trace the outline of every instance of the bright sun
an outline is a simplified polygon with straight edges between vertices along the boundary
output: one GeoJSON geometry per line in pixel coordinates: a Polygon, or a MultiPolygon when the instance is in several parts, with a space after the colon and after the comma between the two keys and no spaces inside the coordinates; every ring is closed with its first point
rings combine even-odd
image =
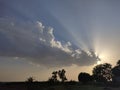
{"type": "Polygon", "coordinates": [[[101,61],[97,61],[97,64],[101,64],[101,61]]]}

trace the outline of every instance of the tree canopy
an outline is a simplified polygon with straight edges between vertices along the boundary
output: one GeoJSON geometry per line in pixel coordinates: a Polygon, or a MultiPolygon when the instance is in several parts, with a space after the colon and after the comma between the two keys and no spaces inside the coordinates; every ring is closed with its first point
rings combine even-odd
{"type": "Polygon", "coordinates": [[[107,63],[103,63],[105,64],[100,64],[94,67],[93,70],[93,76],[95,81],[98,82],[105,82],[113,80],[112,79],[112,70],[111,72],[112,68],[112,65],[107,63]]]}
{"type": "Polygon", "coordinates": [[[31,83],[34,82],[35,79],[32,77],[28,77],[27,80],[27,82],[31,83]]]}
{"type": "Polygon", "coordinates": [[[57,77],[58,75],[61,80],[63,82],[67,80],[66,75],[65,76],[66,71],[63,69],[58,71],[53,71],[52,73],[52,77],[50,78],[49,79],[50,82],[58,82],[58,81],[57,77]]]}
{"type": "Polygon", "coordinates": [[[92,80],[92,79],[89,73],[83,72],[82,72],[78,75],[78,79],[80,83],[81,82],[85,84],[86,83],[92,80]]]}
{"type": "Polygon", "coordinates": [[[66,71],[63,69],[58,71],[58,75],[62,82],[65,82],[63,81],[67,80],[66,75],[65,76],[66,71]]]}
{"type": "Polygon", "coordinates": [[[116,77],[120,77],[120,61],[119,59],[115,67],[114,66],[112,70],[113,76],[114,82],[116,77]]]}
{"type": "Polygon", "coordinates": [[[117,65],[118,66],[120,66],[120,60],[118,60],[117,65]]]}

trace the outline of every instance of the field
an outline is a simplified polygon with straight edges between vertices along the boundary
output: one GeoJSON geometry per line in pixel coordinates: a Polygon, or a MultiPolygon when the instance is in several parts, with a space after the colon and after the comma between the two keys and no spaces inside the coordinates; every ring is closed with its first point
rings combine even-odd
{"type": "Polygon", "coordinates": [[[81,85],[80,83],[80,85],[77,83],[73,84],[69,83],[66,83],[62,84],[64,83],[60,84],[62,83],[54,84],[49,83],[45,82],[41,82],[31,83],[20,82],[22,83],[18,82],[20,83],[1,83],[0,86],[0,90],[120,90],[120,88],[114,88],[112,87],[106,88],[103,86],[88,85],[81,85]]]}

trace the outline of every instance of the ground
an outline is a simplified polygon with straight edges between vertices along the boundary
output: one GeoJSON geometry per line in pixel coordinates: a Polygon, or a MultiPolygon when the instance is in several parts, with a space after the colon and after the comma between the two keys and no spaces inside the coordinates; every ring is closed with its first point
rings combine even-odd
{"type": "Polygon", "coordinates": [[[4,83],[0,84],[0,90],[120,90],[120,88],[116,87],[117,88],[113,87],[109,87],[105,88],[104,86],[88,85],[81,85],[80,83],[80,85],[76,83],[76,84],[67,83],[66,85],[66,83],[64,84],[58,83],[60,84],[54,84],[56,85],[49,83],[42,83],[36,82],[38,83],[4,83]]]}

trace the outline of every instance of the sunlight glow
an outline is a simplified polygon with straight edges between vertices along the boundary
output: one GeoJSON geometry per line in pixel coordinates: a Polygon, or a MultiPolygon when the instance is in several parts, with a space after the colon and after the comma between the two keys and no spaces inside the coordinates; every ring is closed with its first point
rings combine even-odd
{"type": "Polygon", "coordinates": [[[101,64],[101,61],[97,61],[97,64],[101,64]]]}

